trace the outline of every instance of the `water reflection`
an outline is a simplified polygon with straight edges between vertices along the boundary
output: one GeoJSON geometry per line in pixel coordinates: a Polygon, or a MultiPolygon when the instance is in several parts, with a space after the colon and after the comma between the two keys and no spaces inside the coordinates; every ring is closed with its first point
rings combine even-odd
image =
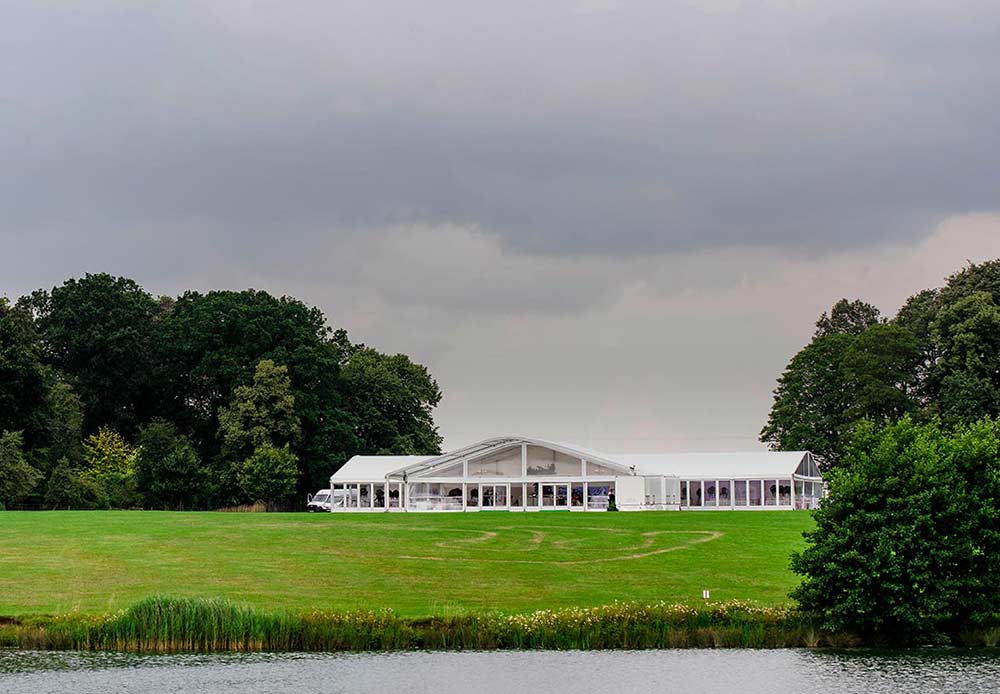
{"type": "Polygon", "coordinates": [[[819,652],[796,650],[757,651],[682,650],[623,652],[507,652],[356,654],[240,654],[147,656],[107,653],[48,653],[0,651],[0,691],[12,693],[171,692],[275,692],[282,691],[347,692],[393,691],[420,694],[519,692],[569,693],[624,691],[632,693],[657,691],[741,694],[798,694],[802,692],[839,692],[865,694],[913,694],[951,692],[1000,692],[1000,654],[954,650],[819,652]]]}

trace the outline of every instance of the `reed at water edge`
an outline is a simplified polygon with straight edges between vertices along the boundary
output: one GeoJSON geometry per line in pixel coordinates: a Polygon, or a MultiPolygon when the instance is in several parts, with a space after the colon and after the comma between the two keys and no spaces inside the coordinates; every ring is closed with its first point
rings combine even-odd
{"type": "MultiPolygon", "coordinates": [[[[213,652],[236,651],[299,652],[426,650],[727,648],[844,647],[862,645],[858,637],[823,633],[788,608],[762,606],[742,601],[698,605],[618,603],[592,608],[571,608],[516,614],[493,612],[445,617],[411,618],[398,616],[391,611],[326,612],[265,611],[226,599],[177,598],[160,596],[147,598],[120,612],[103,615],[69,615],[3,620],[0,624],[0,647],[45,650],[101,650],[131,652],[213,652]]],[[[996,645],[993,632],[985,632],[981,640],[969,631],[967,645],[996,645]]]]}

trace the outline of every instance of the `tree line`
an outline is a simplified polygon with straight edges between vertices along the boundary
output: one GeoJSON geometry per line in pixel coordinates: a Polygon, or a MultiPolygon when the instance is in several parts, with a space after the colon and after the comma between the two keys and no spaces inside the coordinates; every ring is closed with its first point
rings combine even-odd
{"type": "Polygon", "coordinates": [[[1000,633],[1000,377],[1000,260],[970,265],[949,277],[943,287],[924,290],[911,297],[892,319],[883,319],[876,308],[862,301],[841,300],[818,320],[814,337],[792,360],[779,380],[770,417],[760,436],[774,448],[810,449],[822,460],[829,494],[815,514],[816,528],[806,534],[806,549],[792,556],[792,567],[804,580],[792,594],[802,611],[829,631],[859,633],[871,644],[966,643],[977,633],[1000,633]]]}
{"type": "Polygon", "coordinates": [[[187,292],[177,297],[154,297],[132,279],[102,273],[69,280],[50,290],[38,290],[13,302],[0,296],[0,503],[60,508],[133,507],[203,509],[256,501],[284,502],[327,484],[329,475],[354,454],[439,454],[441,439],[432,417],[442,393],[426,368],[402,354],[391,355],[349,340],[346,330],[330,328],[322,311],[297,299],[256,290],[187,292]]]}

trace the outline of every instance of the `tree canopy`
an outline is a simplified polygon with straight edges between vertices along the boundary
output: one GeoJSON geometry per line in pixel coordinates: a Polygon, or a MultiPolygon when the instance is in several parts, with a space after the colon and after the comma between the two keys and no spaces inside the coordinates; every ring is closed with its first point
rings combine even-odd
{"type": "Polygon", "coordinates": [[[880,311],[872,305],[860,300],[850,301],[844,298],[836,302],[828,313],[824,312],[816,322],[815,338],[838,334],[859,335],[871,327],[881,322],[880,311]]]}
{"type": "Polygon", "coordinates": [[[83,279],[71,279],[49,291],[38,290],[20,303],[32,308],[46,363],[66,376],[83,403],[85,433],[95,433],[102,425],[130,436],[151,411],[154,398],[150,382],[157,302],[133,280],[102,274],[87,274],[83,279]]]}
{"type": "Polygon", "coordinates": [[[439,453],[442,440],[433,424],[433,411],[442,397],[439,387],[424,366],[412,362],[405,354],[387,356],[367,347],[360,346],[349,352],[342,366],[342,378],[347,387],[346,405],[355,421],[355,430],[360,440],[360,447],[368,454],[395,454],[418,455],[430,453],[439,453]]]}
{"type": "Polygon", "coordinates": [[[173,424],[164,420],[153,420],[140,430],[136,463],[136,484],[145,506],[150,508],[183,509],[199,508],[215,496],[215,482],[202,464],[189,440],[178,432],[173,424]]]}
{"type": "Polygon", "coordinates": [[[300,436],[300,423],[295,411],[295,397],[292,390],[287,367],[276,365],[271,359],[263,359],[257,365],[252,385],[242,385],[234,389],[230,404],[221,408],[219,416],[220,428],[219,432],[225,449],[232,456],[241,458],[258,447],[267,444],[283,446],[295,442],[300,436]]]}
{"type": "Polygon", "coordinates": [[[890,322],[883,321],[877,308],[859,300],[841,299],[818,319],[813,340],[793,357],[778,381],[771,410],[760,437],[774,449],[808,448],[816,453],[825,469],[837,464],[852,427],[863,419],[896,421],[907,414],[922,422],[939,416],[945,425],[954,426],[1000,415],[1000,259],[968,266],[947,279],[943,287],[923,290],[910,297],[890,322]]]}
{"type": "Polygon", "coordinates": [[[297,474],[297,460],[287,445],[280,448],[275,447],[269,443],[264,443],[256,448],[253,453],[238,467],[238,482],[250,501],[268,503],[279,502],[286,499],[294,492],[297,474]]]}
{"type": "Polygon", "coordinates": [[[20,307],[12,307],[4,297],[0,297],[0,430],[15,430],[27,433],[28,444],[38,444],[35,415],[43,409],[46,392],[45,374],[41,360],[41,349],[30,313],[20,307]]]}
{"type": "Polygon", "coordinates": [[[851,335],[831,334],[817,337],[794,357],[778,381],[773,406],[767,423],[761,433],[761,439],[779,450],[810,450],[824,468],[836,464],[845,430],[850,422],[847,413],[851,397],[842,374],[841,363],[853,343],[851,335]]]}

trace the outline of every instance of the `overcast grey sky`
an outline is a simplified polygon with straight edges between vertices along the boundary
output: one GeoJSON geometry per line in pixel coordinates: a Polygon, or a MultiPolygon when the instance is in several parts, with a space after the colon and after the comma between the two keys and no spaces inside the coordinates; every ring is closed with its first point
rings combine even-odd
{"type": "Polygon", "coordinates": [[[0,293],[12,296],[96,270],[131,276],[155,293],[252,286],[297,296],[324,309],[332,324],[385,351],[404,351],[430,366],[446,394],[437,417],[448,446],[497,433],[529,433],[614,450],[753,448],[780,368],[809,337],[815,317],[840,296],[867,298],[891,314],[908,294],[935,284],[966,261],[1000,256],[1000,6],[995,2],[808,2],[550,0],[546,2],[228,1],[150,3],[0,0],[0,293]]]}

